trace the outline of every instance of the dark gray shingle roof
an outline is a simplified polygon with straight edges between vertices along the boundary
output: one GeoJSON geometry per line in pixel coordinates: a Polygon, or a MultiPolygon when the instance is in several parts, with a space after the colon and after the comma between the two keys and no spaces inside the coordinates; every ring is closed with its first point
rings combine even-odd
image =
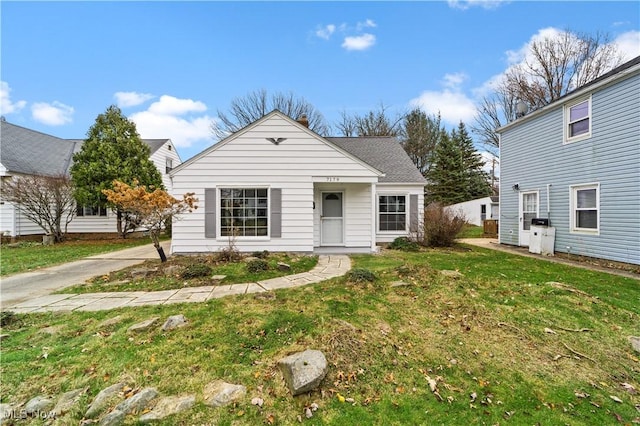
{"type": "MultiPolygon", "coordinates": [[[[1,120],[0,137],[0,163],[10,172],[28,174],[54,176],[68,174],[73,154],[79,151],[84,143],[84,139],[63,139],[9,123],[1,120]]],[[[142,139],[150,148],[151,155],[157,151],[169,139],[142,139]]]]}
{"type": "Polygon", "coordinates": [[[68,164],[74,149],[74,142],[49,135],[12,124],[1,120],[0,135],[0,163],[10,172],[52,176],[67,174],[68,164]]]}
{"type": "Polygon", "coordinates": [[[382,183],[419,183],[423,184],[427,182],[422,175],[417,169],[396,138],[392,137],[326,137],[325,139],[364,162],[386,174],[378,180],[382,183]]]}

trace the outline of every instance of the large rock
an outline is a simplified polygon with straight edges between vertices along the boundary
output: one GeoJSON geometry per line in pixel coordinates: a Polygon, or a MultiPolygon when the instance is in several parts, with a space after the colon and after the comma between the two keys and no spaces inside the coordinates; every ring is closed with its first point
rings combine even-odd
{"type": "Polygon", "coordinates": [[[171,396],[160,399],[154,408],[149,412],[143,415],[139,418],[139,422],[145,423],[162,419],[166,417],[191,408],[195,403],[196,399],[195,395],[188,395],[186,396],[171,396]]]}
{"type": "Polygon", "coordinates": [[[31,416],[35,416],[42,417],[52,409],[54,405],[54,401],[48,397],[40,395],[33,398],[27,402],[24,408],[26,414],[31,416]]]}
{"type": "Polygon", "coordinates": [[[68,412],[77,404],[81,397],[87,390],[87,388],[80,388],[82,389],[77,389],[67,392],[60,396],[53,410],[56,417],[61,416],[68,412]]]}
{"type": "Polygon", "coordinates": [[[124,421],[125,417],[125,413],[117,409],[104,416],[101,420],[99,424],[101,426],[117,426],[121,425],[124,421]]]}
{"type": "Polygon", "coordinates": [[[227,383],[221,380],[217,380],[206,385],[203,392],[203,397],[205,404],[214,407],[219,407],[224,406],[241,398],[246,394],[246,387],[244,386],[227,383]]]}
{"type": "Polygon", "coordinates": [[[144,388],[139,392],[131,397],[125,400],[116,406],[115,410],[120,411],[126,414],[133,413],[138,413],[143,411],[149,404],[158,394],[157,390],[154,388],[144,388]]]}
{"type": "Polygon", "coordinates": [[[169,331],[177,328],[186,326],[188,323],[184,315],[180,314],[178,315],[170,316],[165,322],[162,327],[163,332],[164,331],[169,331]]]}
{"type": "Polygon", "coordinates": [[[285,357],[277,363],[284,377],[285,381],[293,396],[308,392],[318,387],[328,372],[328,366],[327,361],[323,353],[317,350],[307,350],[285,357]]]}
{"type": "Polygon", "coordinates": [[[633,349],[637,352],[640,353],[640,337],[632,336],[628,338],[631,344],[633,349]]]}
{"type": "Polygon", "coordinates": [[[127,332],[140,332],[145,331],[152,327],[159,319],[159,317],[154,317],[130,326],[127,330],[127,332]]]}
{"type": "Polygon", "coordinates": [[[96,396],[88,408],[87,412],[85,413],[85,417],[90,419],[98,416],[109,402],[113,398],[124,388],[126,384],[121,382],[110,386],[100,391],[96,396]]]}

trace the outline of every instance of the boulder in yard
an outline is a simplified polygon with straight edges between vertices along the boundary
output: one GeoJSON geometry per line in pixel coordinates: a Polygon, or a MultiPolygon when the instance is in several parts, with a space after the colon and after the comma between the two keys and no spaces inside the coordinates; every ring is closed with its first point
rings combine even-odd
{"type": "Polygon", "coordinates": [[[140,332],[145,331],[152,327],[159,319],[159,317],[154,317],[135,324],[131,326],[127,329],[127,332],[140,332]]]}
{"type": "Polygon", "coordinates": [[[98,416],[107,405],[111,399],[118,395],[119,392],[124,388],[126,384],[122,382],[112,385],[100,391],[96,396],[88,408],[87,412],[85,413],[85,417],[89,419],[93,418],[98,416]]]}
{"type": "Polygon", "coordinates": [[[139,422],[144,423],[162,419],[166,417],[191,408],[195,403],[196,399],[195,395],[188,395],[184,396],[170,396],[161,398],[150,412],[146,413],[139,418],[139,422]]]}
{"type": "Polygon", "coordinates": [[[632,336],[628,338],[631,344],[633,349],[637,352],[640,353],[640,337],[632,336]]]}
{"type": "Polygon", "coordinates": [[[318,387],[328,372],[328,366],[326,358],[322,352],[317,350],[305,350],[305,351],[290,355],[278,361],[278,365],[283,375],[285,381],[293,396],[308,392],[318,387]]]}
{"type": "Polygon", "coordinates": [[[157,389],[148,387],[143,389],[136,394],[125,400],[116,406],[116,411],[120,411],[126,414],[133,413],[141,412],[146,409],[149,404],[158,394],[157,389]]]}
{"type": "Polygon", "coordinates": [[[178,315],[174,315],[169,317],[165,322],[162,327],[162,331],[169,331],[177,328],[186,326],[188,323],[186,319],[182,313],[178,315]]]}

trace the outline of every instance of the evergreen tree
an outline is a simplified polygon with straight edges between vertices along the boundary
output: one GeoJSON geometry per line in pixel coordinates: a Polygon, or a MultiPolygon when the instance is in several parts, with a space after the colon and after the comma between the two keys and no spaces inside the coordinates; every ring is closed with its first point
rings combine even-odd
{"type": "Polygon", "coordinates": [[[104,206],[108,205],[116,211],[117,219],[117,233],[125,238],[127,232],[135,228],[135,224],[129,223],[126,213],[121,210],[116,206],[108,203],[106,197],[102,191],[106,189],[113,189],[113,181],[117,180],[132,185],[135,181],[150,188],[163,188],[161,174],[150,159],[150,148],[141,139],[137,132],[135,124],[124,116],[119,108],[112,104],[103,114],[98,115],[95,122],[90,128],[80,151],[73,155],[73,163],[70,173],[75,186],[75,197],[79,204],[84,205],[104,206]]]}
{"type": "Polygon", "coordinates": [[[439,141],[434,152],[432,166],[427,175],[427,202],[437,202],[448,205],[466,201],[490,195],[491,190],[487,175],[482,168],[484,163],[481,156],[473,146],[473,142],[466,129],[464,123],[460,122],[459,127],[448,134],[442,129],[439,141]]]}
{"type": "Polygon", "coordinates": [[[475,148],[472,140],[462,120],[457,129],[452,130],[452,139],[454,139],[460,148],[463,164],[463,168],[466,173],[466,180],[465,201],[488,196],[492,193],[488,175],[483,169],[484,165],[484,161],[481,155],[475,148]]]}
{"type": "Polygon", "coordinates": [[[461,150],[459,146],[453,138],[442,129],[434,154],[433,164],[427,176],[428,184],[427,182],[426,193],[427,202],[438,202],[446,205],[464,201],[465,195],[464,190],[466,174],[464,170],[464,164],[461,150]]]}

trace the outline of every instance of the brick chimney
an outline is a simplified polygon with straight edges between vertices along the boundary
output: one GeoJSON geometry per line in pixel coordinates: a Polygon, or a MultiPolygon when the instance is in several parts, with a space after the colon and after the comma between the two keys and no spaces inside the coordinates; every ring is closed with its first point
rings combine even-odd
{"type": "Polygon", "coordinates": [[[302,114],[296,121],[304,126],[308,128],[309,126],[309,122],[307,117],[306,114],[302,114]]]}

